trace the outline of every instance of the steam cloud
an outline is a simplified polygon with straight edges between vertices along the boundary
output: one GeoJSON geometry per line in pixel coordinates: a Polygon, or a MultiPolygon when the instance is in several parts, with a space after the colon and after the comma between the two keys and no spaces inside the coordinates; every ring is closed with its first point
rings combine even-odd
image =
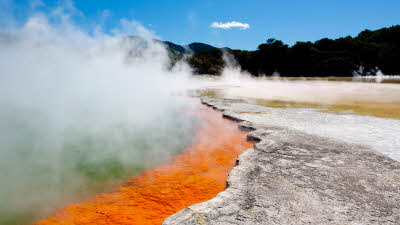
{"type": "MultiPolygon", "coordinates": [[[[167,70],[169,60],[166,48],[154,40],[155,34],[136,21],[122,19],[120,25],[110,33],[104,33],[100,23],[89,32],[75,25],[70,19],[73,14],[81,14],[70,1],[47,12],[35,11],[35,7],[44,7],[39,0],[32,5],[32,14],[21,24],[9,14],[12,4],[4,0],[0,6],[0,69],[0,181],[0,198],[4,204],[0,204],[0,224],[12,224],[30,221],[38,215],[45,215],[61,204],[79,200],[94,193],[106,183],[118,182],[133,175],[183,149],[190,139],[195,122],[191,116],[185,113],[190,105],[185,97],[178,97],[186,90],[201,86],[229,85],[224,94],[236,97],[277,99],[289,101],[314,101],[316,96],[327,101],[334,102],[344,96],[354,95],[375,100],[381,98],[382,88],[376,84],[356,84],[346,83],[273,81],[262,79],[252,79],[248,73],[243,73],[231,55],[224,53],[225,68],[220,80],[201,79],[194,82],[189,67],[182,63],[175,66],[172,71],[167,70]],[[128,33],[143,37],[128,37],[128,33]]],[[[234,27],[248,29],[250,25],[233,21],[228,23],[212,23],[212,27],[226,29],[234,27]]],[[[387,86],[392,89],[384,96],[387,101],[398,99],[399,87],[387,86]]]]}
{"type": "Polygon", "coordinates": [[[103,33],[99,24],[90,33],[73,24],[70,18],[76,10],[71,3],[54,8],[48,13],[36,11],[20,26],[8,21],[17,21],[10,17],[1,18],[2,23],[7,23],[0,32],[0,147],[0,181],[0,198],[3,202],[0,207],[0,224],[18,224],[32,222],[35,216],[46,215],[60,205],[73,201],[82,200],[99,190],[104,191],[106,184],[114,185],[124,179],[129,178],[146,168],[166,159],[171,155],[184,148],[189,141],[194,123],[193,118],[185,113],[190,106],[185,98],[176,96],[190,86],[188,82],[190,71],[185,65],[175,67],[173,71],[166,70],[169,58],[165,47],[153,40],[154,32],[148,30],[136,21],[122,20],[120,26],[109,34],[103,33]],[[127,34],[135,34],[143,38],[127,37],[127,34]]]}
{"type": "Polygon", "coordinates": [[[378,69],[375,75],[360,77],[356,76],[352,78],[353,82],[347,82],[320,80],[308,80],[304,79],[292,80],[279,77],[279,73],[275,72],[272,74],[256,78],[251,76],[248,72],[242,70],[240,66],[232,55],[225,51],[223,53],[224,68],[220,79],[213,84],[207,86],[215,85],[219,85],[221,88],[216,87],[219,97],[238,99],[244,99],[248,101],[260,100],[273,101],[293,102],[310,104],[333,105],[331,104],[347,105],[351,105],[355,103],[372,104],[399,104],[400,86],[397,84],[379,84],[384,80],[399,79],[399,76],[388,76],[384,75],[378,69]]]}

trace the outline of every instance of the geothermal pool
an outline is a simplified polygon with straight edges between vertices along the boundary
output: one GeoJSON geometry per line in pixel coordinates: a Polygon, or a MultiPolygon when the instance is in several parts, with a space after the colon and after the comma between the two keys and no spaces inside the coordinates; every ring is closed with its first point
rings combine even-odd
{"type": "Polygon", "coordinates": [[[34,223],[38,225],[57,224],[161,224],[162,220],[172,214],[193,204],[205,201],[212,198],[217,194],[225,189],[228,173],[235,164],[238,154],[252,146],[252,144],[246,141],[246,133],[239,130],[236,123],[222,118],[222,114],[204,106],[198,106],[193,113],[198,119],[193,141],[187,149],[171,159],[169,163],[148,170],[129,180],[123,185],[112,192],[99,194],[84,202],[67,205],[55,211],[53,215],[47,219],[34,223]]]}
{"type": "MultiPolygon", "coordinates": [[[[57,208],[65,204],[82,201],[100,192],[109,192],[121,183],[145,170],[166,162],[170,158],[185,149],[191,142],[193,129],[196,125],[198,117],[187,115],[187,109],[178,110],[171,114],[165,113],[162,118],[153,117],[154,122],[142,124],[137,120],[128,120],[124,118],[117,122],[104,121],[101,126],[93,127],[94,124],[85,120],[78,120],[71,123],[66,127],[54,128],[48,118],[37,122],[40,117],[26,110],[6,108],[0,112],[1,151],[0,160],[1,179],[0,198],[4,204],[0,205],[0,224],[29,224],[40,218],[47,216],[57,208]]],[[[59,126],[63,121],[58,121],[59,126]]]]}
{"type": "MultiPolygon", "coordinates": [[[[238,154],[251,146],[245,139],[245,134],[237,130],[237,124],[222,119],[221,114],[199,105],[197,98],[194,105],[188,104],[187,99],[174,95],[161,94],[147,99],[139,98],[129,85],[111,80],[114,86],[124,89],[128,95],[102,93],[94,88],[91,100],[106,96],[107,102],[97,101],[89,105],[98,111],[82,114],[71,99],[61,95],[47,101],[42,105],[40,101],[27,108],[19,98],[16,105],[9,100],[0,114],[1,125],[3,149],[0,166],[3,172],[0,177],[4,181],[0,197],[9,203],[0,207],[0,224],[26,224],[50,216],[37,224],[70,224],[93,223],[98,224],[104,221],[118,223],[160,224],[162,219],[190,205],[210,199],[225,188],[225,179],[238,154]],[[44,106],[58,104],[61,99],[69,114],[44,106]],[[134,99],[135,104],[124,104],[134,99]],[[169,102],[161,106],[159,102],[169,102]]],[[[222,80],[192,81],[199,86],[212,86],[219,91],[218,97],[242,99],[251,105],[237,105],[237,112],[241,117],[269,125],[283,126],[322,136],[334,138],[349,142],[368,145],[395,159],[400,160],[400,143],[397,137],[400,132],[400,120],[396,119],[400,114],[399,100],[400,86],[391,84],[315,81],[270,81],[242,78],[235,84],[234,79],[222,80]],[[355,101],[369,111],[371,105],[379,108],[378,117],[357,115],[357,110],[352,110],[355,101]],[[336,113],[319,111],[329,104],[339,103],[351,108],[336,113]],[[258,105],[270,106],[280,100],[278,107],[265,108],[258,105]],[[290,107],[300,101],[299,107],[290,107]],[[310,104],[319,104],[323,107],[315,107],[310,104]]],[[[146,94],[156,91],[151,88],[146,94]]],[[[80,94],[87,90],[85,85],[80,94]]],[[[79,101],[79,106],[86,105],[79,101]]]]}

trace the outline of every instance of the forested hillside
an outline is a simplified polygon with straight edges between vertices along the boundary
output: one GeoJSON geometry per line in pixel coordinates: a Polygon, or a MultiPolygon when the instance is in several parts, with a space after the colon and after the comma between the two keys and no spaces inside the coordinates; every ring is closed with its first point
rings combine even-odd
{"type": "Polygon", "coordinates": [[[355,71],[363,75],[374,74],[378,67],[384,74],[400,74],[400,25],[373,31],[369,30],[364,30],[354,37],[349,36],[336,39],[330,39],[326,38],[313,42],[297,42],[294,46],[289,46],[281,41],[274,39],[267,39],[265,43],[260,44],[256,51],[232,50],[224,48],[224,50],[215,48],[208,51],[196,52],[186,59],[198,74],[210,74],[217,75],[221,73],[223,66],[222,51],[226,51],[234,56],[243,70],[248,72],[255,76],[266,75],[270,75],[277,71],[282,76],[352,76],[355,71]]]}

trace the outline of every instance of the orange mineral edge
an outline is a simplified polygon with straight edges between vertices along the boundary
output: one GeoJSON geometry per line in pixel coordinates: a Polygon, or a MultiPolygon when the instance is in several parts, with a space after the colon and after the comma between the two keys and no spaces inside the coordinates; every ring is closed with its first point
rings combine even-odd
{"type": "Polygon", "coordinates": [[[200,106],[196,113],[200,120],[199,125],[196,129],[195,136],[191,146],[166,164],[144,172],[126,182],[124,186],[118,187],[114,192],[107,194],[98,194],[85,202],[68,205],[60,209],[49,218],[34,223],[38,225],[63,224],[68,225],[87,225],[92,224],[102,225],[119,224],[124,225],[133,224],[140,225],[161,224],[165,218],[191,205],[211,199],[226,188],[226,180],[229,172],[235,164],[236,159],[241,152],[253,146],[246,140],[246,133],[237,129],[237,123],[222,118],[221,114],[205,106],[200,106]]]}

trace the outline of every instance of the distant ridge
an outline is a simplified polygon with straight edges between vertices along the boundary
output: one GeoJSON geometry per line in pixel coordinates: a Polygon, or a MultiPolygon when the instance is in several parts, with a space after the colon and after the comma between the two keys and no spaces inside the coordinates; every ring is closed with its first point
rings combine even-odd
{"type": "Polygon", "coordinates": [[[187,54],[188,50],[182,46],[168,41],[162,41],[171,52],[173,52],[178,55],[182,55],[187,54]]]}
{"type": "Polygon", "coordinates": [[[215,47],[207,44],[196,42],[194,43],[192,43],[188,45],[189,49],[193,51],[193,53],[197,53],[201,52],[212,51],[218,49],[215,47]]]}
{"type": "Polygon", "coordinates": [[[277,72],[283,77],[327,77],[331,76],[342,77],[351,77],[355,75],[362,76],[373,76],[378,73],[382,73],[388,75],[400,75],[400,25],[396,25],[375,30],[368,30],[361,31],[357,36],[347,36],[334,39],[324,38],[313,42],[309,41],[300,41],[295,44],[290,46],[282,41],[272,38],[267,38],[265,42],[258,45],[257,50],[236,50],[225,47],[219,48],[203,43],[196,42],[186,45],[180,45],[167,41],[154,40],[165,45],[171,60],[171,68],[180,60],[184,60],[192,67],[195,74],[220,75],[225,67],[223,58],[224,52],[230,53],[236,61],[241,70],[245,71],[254,76],[268,76],[277,72]]]}
{"type": "MultiPolygon", "coordinates": [[[[227,47],[219,48],[216,47],[211,45],[199,42],[194,42],[187,45],[179,45],[169,41],[163,41],[155,39],[153,41],[161,43],[166,46],[169,51],[175,55],[181,56],[185,55],[189,55],[197,53],[214,51],[215,50],[231,50],[231,49],[227,47]]],[[[138,36],[131,36],[127,37],[130,39],[134,39],[136,41],[141,41],[145,40],[145,38],[138,36]]]]}
{"type": "Polygon", "coordinates": [[[192,44],[181,46],[183,45],[178,45],[174,43],[167,41],[160,41],[167,47],[169,51],[173,52],[175,55],[179,55],[180,56],[193,54],[197,53],[213,51],[219,49],[219,48],[213,46],[208,44],[198,42],[190,43],[192,44]]]}

